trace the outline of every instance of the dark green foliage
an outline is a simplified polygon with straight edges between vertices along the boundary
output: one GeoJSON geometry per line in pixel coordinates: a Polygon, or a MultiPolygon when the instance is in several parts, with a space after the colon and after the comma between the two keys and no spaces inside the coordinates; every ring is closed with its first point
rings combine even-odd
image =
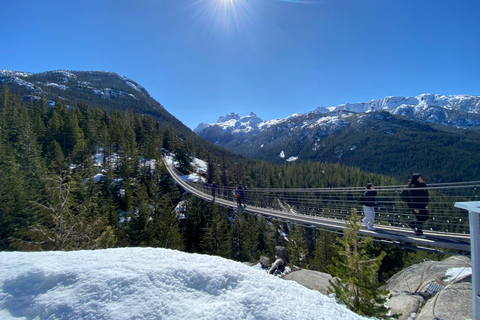
{"type": "Polygon", "coordinates": [[[308,263],[308,255],[309,253],[307,245],[307,238],[305,235],[306,231],[306,227],[292,226],[291,230],[289,234],[289,240],[287,248],[289,255],[290,263],[298,267],[306,267],[308,263]]]}
{"type": "Polygon", "coordinates": [[[336,244],[338,240],[338,235],[331,232],[320,231],[316,240],[317,244],[313,253],[314,256],[311,262],[311,266],[316,266],[318,271],[328,273],[329,271],[328,266],[333,263],[333,257],[337,256],[337,249],[336,244]]]}
{"type": "Polygon", "coordinates": [[[232,226],[233,254],[233,258],[238,261],[244,261],[251,262],[258,261],[259,257],[258,246],[259,246],[259,242],[256,224],[256,216],[246,214],[239,212],[235,212],[232,222],[232,226]]]}
{"type": "Polygon", "coordinates": [[[366,253],[373,240],[369,237],[359,240],[357,234],[360,229],[356,213],[356,209],[352,209],[348,225],[344,230],[344,235],[340,242],[342,244],[337,247],[339,257],[333,259],[334,263],[329,269],[331,274],[337,278],[330,281],[332,287],[332,291],[336,296],[338,302],[343,301],[349,309],[361,315],[373,317],[373,316],[382,318],[386,316],[388,310],[384,305],[386,298],[387,291],[383,290],[379,290],[378,271],[385,254],[383,251],[379,256],[374,257],[366,253]]]}
{"type": "Polygon", "coordinates": [[[201,240],[201,246],[204,252],[211,255],[221,256],[225,258],[231,258],[232,254],[232,241],[229,229],[228,213],[222,208],[218,206],[212,206],[212,216],[210,221],[209,221],[204,229],[204,234],[201,240]]]}

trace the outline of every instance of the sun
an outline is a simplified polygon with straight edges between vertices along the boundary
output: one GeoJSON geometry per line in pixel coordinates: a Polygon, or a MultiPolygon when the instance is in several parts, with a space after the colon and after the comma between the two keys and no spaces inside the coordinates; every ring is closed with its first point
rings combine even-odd
{"type": "Polygon", "coordinates": [[[218,27],[229,33],[236,29],[238,32],[241,29],[245,28],[251,18],[251,9],[248,4],[246,0],[215,0],[213,6],[214,15],[214,20],[216,20],[218,27]]]}
{"type": "Polygon", "coordinates": [[[208,31],[209,36],[219,35],[231,38],[238,36],[247,37],[255,27],[256,22],[258,19],[255,8],[257,7],[254,0],[191,0],[189,7],[192,11],[192,19],[199,23],[204,29],[208,31]]]}

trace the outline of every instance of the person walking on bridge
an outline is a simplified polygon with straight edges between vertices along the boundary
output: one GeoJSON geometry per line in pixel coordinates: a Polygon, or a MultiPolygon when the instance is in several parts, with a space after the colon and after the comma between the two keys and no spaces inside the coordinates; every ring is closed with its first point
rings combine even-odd
{"type": "Polygon", "coordinates": [[[423,233],[424,222],[428,219],[428,208],[429,196],[427,186],[424,181],[422,175],[418,173],[414,173],[411,178],[408,185],[410,196],[410,201],[408,202],[408,206],[413,212],[415,216],[415,221],[408,222],[408,226],[414,230],[416,235],[423,238],[427,238],[423,233]]]}
{"type": "Polygon", "coordinates": [[[213,182],[213,184],[211,186],[211,190],[213,201],[215,201],[216,193],[217,186],[215,182],[213,182]]]}
{"type": "Polygon", "coordinates": [[[374,231],[377,229],[374,227],[375,213],[375,207],[377,206],[377,202],[376,198],[377,192],[374,185],[370,182],[366,187],[366,191],[361,195],[359,199],[359,203],[363,205],[363,208],[365,216],[363,220],[362,220],[366,227],[370,230],[374,231]]]}
{"type": "Polygon", "coordinates": [[[237,198],[237,204],[239,207],[242,206],[242,202],[244,197],[244,191],[240,183],[237,188],[235,190],[235,194],[237,198]]]}

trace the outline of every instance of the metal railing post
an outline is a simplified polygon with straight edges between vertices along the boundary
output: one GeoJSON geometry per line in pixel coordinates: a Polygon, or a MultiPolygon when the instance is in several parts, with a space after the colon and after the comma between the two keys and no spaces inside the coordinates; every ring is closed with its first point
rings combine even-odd
{"type": "Polygon", "coordinates": [[[459,202],[455,203],[455,207],[468,210],[469,212],[470,234],[472,273],[472,319],[476,320],[480,320],[480,247],[480,201],[475,201],[473,202],[459,202]]]}

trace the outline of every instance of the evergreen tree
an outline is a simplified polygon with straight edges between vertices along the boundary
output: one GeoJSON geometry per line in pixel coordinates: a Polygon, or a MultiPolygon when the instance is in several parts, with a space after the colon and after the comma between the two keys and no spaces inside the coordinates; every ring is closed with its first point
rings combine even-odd
{"type": "Polygon", "coordinates": [[[349,309],[361,315],[366,316],[385,317],[388,311],[384,305],[388,291],[379,289],[378,276],[378,272],[380,265],[385,253],[383,252],[377,257],[368,256],[366,252],[372,241],[371,237],[367,237],[359,241],[358,234],[360,227],[356,213],[356,209],[352,208],[349,222],[344,230],[344,235],[340,242],[342,244],[337,247],[340,258],[334,258],[334,264],[329,269],[331,274],[337,278],[329,281],[332,287],[331,292],[335,293],[337,302],[344,302],[349,309]]]}
{"type": "Polygon", "coordinates": [[[335,245],[337,241],[337,235],[331,232],[324,231],[320,231],[317,240],[317,242],[314,253],[314,258],[311,264],[317,266],[318,271],[328,273],[329,271],[327,267],[333,263],[333,257],[336,256],[336,247],[335,245]]]}
{"type": "Polygon", "coordinates": [[[96,238],[93,231],[96,231],[97,221],[88,221],[85,217],[85,211],[81,208],[86,205],[77,203],[73,193],[75,186],[68,176],[55,176],[48,177],[45,193],[47,197],[43,203],[37,202],[33,204],[38,208],[36,222],[32,225],[20,232],[21,238],[17,238],[12,245],[18,249],[49,250],[66,250],[86,248],[91,241],[96,238]]]}
{"type": "Polygon", "coordinates": [[[201,241],[201,245],[205,253],[212,255],[223,256],[221,257],[229,258],[231,257],[232,251],[231,235],[230,235],[228,219],[226,212],[218,206],[213,206],[213,211],[211,220],[207,222],[207,226],[204,229],[204,235],[201,241]]]}
{"type": "Polygon", "coordinates": [[[13,149],[0,144],[0,250],[5,250],[9,249],[13,238],[17,236],[16,232],[32,223],[32,211],[28,202],[29,198],[26,192],[26,185],[25,180],[19,166],[15,162],[13,156],[13,149]]]}
{"type": "Polygon", "coordinates": [[[231,224],[233,247],[233,258],[238,261],[254,261],[259,258],[259,254],[257,250],[258,246],[258,238],[256,222],[256,217],[251,215],[246,214],[236,211],[231,224]]]}
{"type": "Polygon", "coordinates": [[[184,240],[180,228],[177,215],[174,211],[174,207],[169,205],[172,203],[170,198],[166,195],[162,200],[159,207],[160,211],[158,214],[158,218],[155,222],[155,245],[164,248],[179,250],[185,250],[184,240]]]}
{"type": "Polygon", "coordinates": [[[308,250],[306,241],[305,236],[305,228],[292,225],[292,229],[288,235],[289,241],[287,247],[289,254],[290,263],[291,263],[299,267],[305,267],[307,263],[308,254],[308,250]]]}

